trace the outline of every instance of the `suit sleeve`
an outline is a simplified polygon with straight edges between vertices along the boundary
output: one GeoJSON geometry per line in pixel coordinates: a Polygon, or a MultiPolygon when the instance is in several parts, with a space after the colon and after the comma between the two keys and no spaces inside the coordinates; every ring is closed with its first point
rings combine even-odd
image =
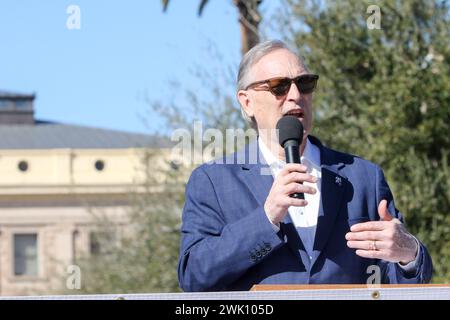
{"type": "Polygon", "coordinates": [[[262,262],[264,258],[283,244],[281,235],[275,232],[272,225],[266,216],[262,207],[257,207],[253,211],[240,214],[242,219],[235,221],[226,221],[215,192],[213,183],[205,170],[201,166],[192,173],[186,188],[186,196],[182,219],[180,255],[178,266],[178,276],[180,287],[185,291],[217,291],[225,289],[256,264],[262,262]]]}
{"type": "MultiPolygon", "coordinates": [[[[416,266],[411,270],[406,270],[402,268],[396,263],[391,263],[383,260],[379,260],[379,264],[382,270],[383,277],[382,282],[384,283],[399,284],[417,284],[428,283],[431,281],[433,265],[432,264],[432,260],[424,244],[422,243],[417,239],[420,247],[418,253],[416,266]]],[[[401,213],[396,208],[391,191],[386,181],[382,170],[377,165],[377,206],[385,198],[388,202],[388,211],[394,216],[404,223],[404,219],[401,213]]]]}

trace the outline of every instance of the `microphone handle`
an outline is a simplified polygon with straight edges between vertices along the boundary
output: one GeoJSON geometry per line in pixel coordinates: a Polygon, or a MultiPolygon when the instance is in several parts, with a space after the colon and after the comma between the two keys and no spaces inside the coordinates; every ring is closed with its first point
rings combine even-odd
{"type": "MultiPolygon", "coordinates": [[[[284,146],[286,161],[288,163],[300,163],[299,142],[296,140],[289,140],[285,142],[284,146]]],[[[290,194],[290,197],[298,199],[304,199],[304,194],[302,193],[292,193],[294,194],[290,194]]]]}

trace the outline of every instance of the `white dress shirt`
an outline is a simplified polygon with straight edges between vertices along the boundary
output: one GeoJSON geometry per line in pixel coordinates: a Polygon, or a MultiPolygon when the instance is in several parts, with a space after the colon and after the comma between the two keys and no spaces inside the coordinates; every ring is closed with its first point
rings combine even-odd
{"type": "MultiPolygon", "coordinates": [[[[321,196],[321,174],[320,151],[317,146],[311,143],[307,140],[304,152],[300,159],[302,164],[307,167],[307,173],[317,178],[317,183],[304,182],[303,184],[314,188],[317,192],[314,195],[305,193],[304,195],[308,205],[304,207],[289,207],[288,212],[292,220],[295,227],[311,227],[317,225],[318,216],[321,196]]],[[[258,138],[258,142],[260,150],[266,162],[270,168],[273,176],[275,179],[287,163],[275,157],[270,150],[260,138],[258,138]]],[[[274,225],[274,230],[278,232],[280,227],[274,225]]]]}
{"type": "MultiPolygon", "coordinates": [[[[311,227],[317,225],[319,209],[321,201],[321,170],[320,151],[318,147],[313,144],[307,138],[305,148],[303,154],[300,159],[302,164],[307,167],[307,173],[317,178],[317,183],[303,182],[303,184],[315,188],[317,192],[313,195],[304,193],[305,200],[309,203],[304,207],[296,207],[292,206],[288,208],[288,212],[292,220],[295,227],[311,227]]],[[[287,162],[277,159],[260,137],[258,137],[258,145],[262,155],[271,170],[273,178],[276,178],[287,162]]],[[[418,246],[415,259],[406,265],[398,263],[396,264],[408,272],[413,272],[416,268],[418,263],[420,252],[420,248],[419,241],[414,237],[418,246]]],[[[272,223],[273,228],[277,233],[280,229],[279,226],[272,223]]]]}

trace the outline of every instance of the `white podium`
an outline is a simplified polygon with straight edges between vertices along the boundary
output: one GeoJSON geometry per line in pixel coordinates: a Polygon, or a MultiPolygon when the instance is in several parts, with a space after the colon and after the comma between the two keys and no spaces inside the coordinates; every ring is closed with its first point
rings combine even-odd
{"type": "Polygon", "coordinates": [[[70,295],[40,296],[6,296],[0,297],[0,300],[450,300],[450,284],[429,284],[427,285],[382,285],[378,286],[358,285],[256,285],[249,291],[181,293],[159,293],[137,294],[70,295]]]}

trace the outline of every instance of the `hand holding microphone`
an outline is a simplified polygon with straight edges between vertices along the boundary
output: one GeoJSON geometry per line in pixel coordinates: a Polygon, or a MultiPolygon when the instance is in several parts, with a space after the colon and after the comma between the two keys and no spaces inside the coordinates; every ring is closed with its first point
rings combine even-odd
{"type": "MultiPolygon", "coordinates": [[[[284,148],[285,152],[286,163],[300,163],[300,146],[302,142],[303,138],[303,125],[296,117],[292,116],[284,116],[277,122],[276,129],[278,130],[279,144],[284,148]]],[[[289,196],[298,199],[304,199],[304,193],[294,193],[289,196]]]]}
{"type": "Polygon", "coordinates": [[[290,206],[306,206],[307,202],[304,198],[303,193],[315,194],[316,190],[314,188],[301,184],[305,181],[315,183],[318,179],[308,174],[306,166],[300,164],[300,154],[299,149],[303,135],[303,127],[300,121],[296,117],[290,116],[285,116],[278,121],[277,128],[279,131],[279,138],[280,144],[285,150],[287,164],[279,173],[275,179],[264,206],[266,214],[271,222],[276,225],[283,220],[290,206]]]}

